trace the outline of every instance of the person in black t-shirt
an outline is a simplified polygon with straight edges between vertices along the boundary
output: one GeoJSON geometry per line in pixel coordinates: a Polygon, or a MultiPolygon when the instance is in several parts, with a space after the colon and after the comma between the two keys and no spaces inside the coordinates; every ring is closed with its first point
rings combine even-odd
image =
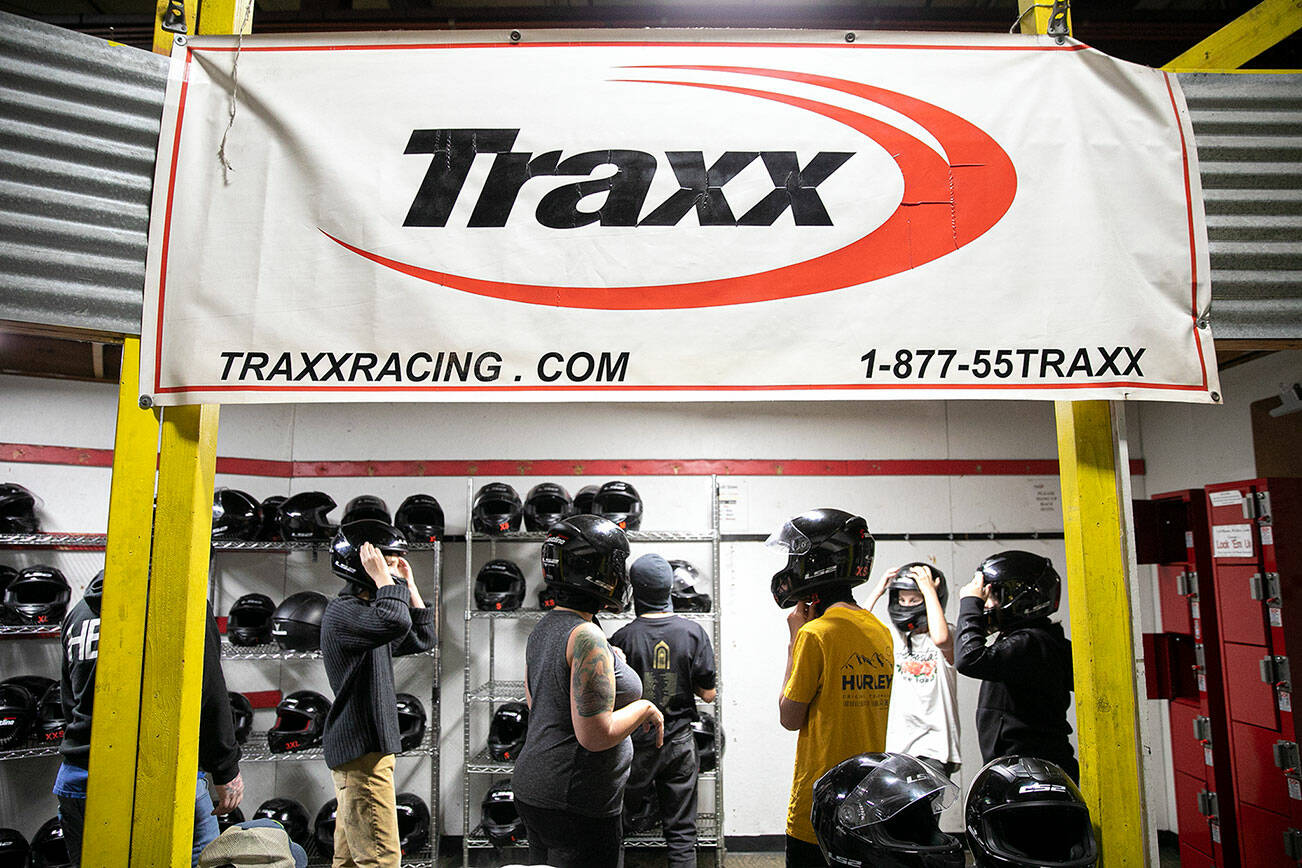
{"type": "Polygon", "coordinates": [[[664,715],[663,747],[657,748],[651,734],[639,731],[633,735],[634,755],[624,798],[626,825],[645,811],[646,803],[653,793],[658,801],[670,866],[694,865],[696,840],[696,785],[698,761],[691,723],[698,719],[695,698],[713,702],[716,682],[714,651],[707,634],[700,624],[674,614],[670,597],[674,572],[662,555],[648,554],[635,561],[630,569],[636,619],[612,635],[611,644],[624,653],[628,663],[642,680],[642,696],[655,704],[664,715]]]}

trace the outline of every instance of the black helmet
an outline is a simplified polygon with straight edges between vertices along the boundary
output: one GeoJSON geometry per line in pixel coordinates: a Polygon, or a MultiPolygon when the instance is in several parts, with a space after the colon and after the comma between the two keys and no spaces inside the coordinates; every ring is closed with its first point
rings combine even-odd
{"type": "Polygon", "coordinates": [[[264,541],[283,541],[281,525],[281,508],[287,499],[284,495],[273,495],[264,499],[260,505],[262,518],[261,527],[257,539],[264,541]]]}
{"type": "Polygon", "coordinates": [[[374,590],[376,586],[374,581],[366,571],[361,561],[360,550],[364,543],[370,543],[386,555],[404,555],[407,550],[407,540],[397,529],[387,522],[376,519],[364,518],[341,525],[331,544],[331,571],[359,590],[374,590]]]}
{"type": "Polygon", "coordinates": [[[30,847],[30,868],[70,868],[74,864],[69,855],[62,827],[57,816],[45,822],[33,836],[30,847]]]}
{"type": "Polygon", "coordinates": [[[272,621],[272,636],[281,649],[291,651],[316,651],[320,649],[320,639],[321,623],[328,601],[324,595],[314,591],[303,591],[287,597],[274,611],[272,621]]]}
{"type": "Polygon", "coordinates": [[[234,728],[234,735],[237,743],[242,745],[246,742],[252,727],[253,717],[253,709],[249,700],[243,693],[228,691],[228,696],[231,708],[234,728]]]}
{"type": "Polygon", "coordinates": [[[63,708],[60,683],[54,682],[46,691],[39,701],[37,711],[37,726],[42,742],[47,745],[61,743],[64,737],[67,723],[63,708]]]}
{"type": "Polygon", "coordinates": [[[507,702],[496,709],[490,724],[488,739],[488,749],[492,759],[499,762],[515,760],[526,740],[529,717],[528,705],[518,702],[507,702]]]}
{"type": "Polygon", "coordinates": [[[984,560],[978,568],[986,585],[990,587],[996,604],[987,610],[988,626],[991,631],[1011,629],[1025,623],[1047,617],[1058,610],[1061,592],[1061,580],[1048,558],[1024,551],[1011,550],[996,554],[984,560]]]}
{"type": "Polygon", "coordinates": [[[426,713],[422,702],[415,696],[409,693],[397,693],[396,700],[400,738],[400,747],[402,751],[409,751],[419,747],[423,740],[426,728],[426,713]]]}
{"type": "Polygon", "coordinates": [[[502,779],[492,785],[483,800],[481,807],[482,827],[493,845],[500,848],[524,843],[526,839],[526,830],[523,822],[519,816],[510,779],[502,779]]]}
{"type": "Polygon", "coordinates": [[[698,569],[686,560],[670,560],[668,562],[673,571],[673,582],[671,592],[671,599],[674,612],[711,612],[712,602],[710,595],[696,591],[696,584],[700,578],[698,569]]]}
{"type": "Polygon", "coordinates": [[[643,508],[642,501],[635,488],[629,483],[617,480],[604,483],[594,495],[591,507],[592,512],[608,519],[622,529],[637,531],[641,526],[643,508]]]}
{"type": "Polygon", "coordinates": [[[272,618],[277,608],[269,596],[258,593],[252,593],[241,596],[232,605],[228,615],[226,632],[231,644],[241,646],[250,646],[270,643],[272,636],[272,618]]]}
{"type": "Polygon", "coordinates": [[[864,519],[838,509],[823,508],[809,511],[793,518],[767,540],[766,545],[786,551],[788,555],[787,565],[772,577],[771,590],[778,605],[785,609],[816,594],[821,589],[837,585],[855,586],[867,580],[872,565],[875,546],[864,519]]]}
{"type": "Polygon", "coordinates": [[[1088,809],[1076,785],[1060,767],[1048,761],[1028,757],[1006,756],[992,760],[977,775],[968,793],[965,811],[966,829],[975,864],[979,868],[1084,868],[1095,863],[1098,853],[1088,809]]]}
{"type": "Polygon", "coordinates": [[[573,514],[593,514],[592,501],[601,486],[595,485],[588,485],[582,487],[575,495],[573,501],[573,514]]]}
{"type": "Polygon", "coordinates": [[[691,728],[697,749],[700,773],[712,771],[718,767],[718,761],[721,757],[726,747],[726,739],[723,731],[712,714],[705,712],[700,712],[700,719],[691,721],[691,728]],[[716,756],[715,731],[718,735],[718,751],[716,756]]]}
{"type": "Polygon", "coordinates": [[[478,609],[488,611],[514,611],[522,606],[526,588],[525,579],[521,568],[512,561],[505,559],[495,559],[484,564],[477,574],[474,590],[475,603],[478,609]]]}
{"type": "Polygon", "coordinates": [[[607,519],[592,515],[577,515],[563,520],[552,527],[541,547],[541,558],[544,580],[562,605],[578,604],[581,609],[592,603],[599,608],[622,613],[631,602],[632,588],[625,567],[630,548],[624,532],[607,519]]]}
{"type": "Polygon", "coordinates": [[[17,830],[6,828],[0,828],[0,868],[27,868],[30,849],[27,841],[17,830]]]}
{"type": "Polygon", "coordinates": [[[32,730],[36,718],[38,699],[28,687],[13,680],[0,681],[0,750],[10,750],[23,747],[32,730]]]}
{"type": "Polygon", "coordinates": [[[493,535],[519,530],[522,516],[522,505],[518,494],[511,485],[500,482],[493,482],[483,486],[475,494],[472,507],[472,527],[475,532],[493,535]]]}
{"type": "Polygon", "coordinates": [[[18,534],[35,533],[39,531],[39,522],[34,512],[40,504],[40,500],[30,490],[16,483],[2,483],[0,487],[0,533],[9,534],[18,534]]]}
{"type": "Polygon", "coordinates": [[[282,699],[276,708],[277,716],[274,725],[267,733],[268,745],[271,753],[283,753],[307,750],[320,744],[331,703],[322,695],[313,691],[297,691],[282,699]]]}
{"type": "Polygon", "coordinates": [[[404,500],[395,514],[394,523],[399,530],[403,532],[410,543],[427,543],[436,541],[444,535],[445,526],[443,510],[436,498],[427,494],[414,494],[404,500]]]}
{"type": "Polygon", "coordinates": [[[36,565],[21,569],[4,590],[3,604],[19,623],[31,625],[58,625],[64,617],[71,594],[70,586],[60,570],[52,566],[36,565]]]}
{"type": "Polygon", "coordinates": [[[888,584],[888,614],[895,627],[900,631],[907,634],[916,631],[926,631],[928,627],[925,601],[907,607],[900,604],[898,599],[900,591],[910,591],[919,592],[919,585],[909,573],[914,568],[926,568],[934,578],[940,605],[943,610],[948,600],[948,591],[946,579],[942,571],[932,565],[921,562],[911,562],[898,568],[896,575],[888,584]]]}
{"type": "Polygon", "coordinates": [[[387,524],[392,524],[392,519],[387,505],[383,499],[374,495],[359,495],[349,500],[344,507],[341,524],[345,524],[364,519],[371,519],[381,521],[387,524]]]}
{"type": "Polygon", "coordinates": [[[287,541],[328,541],[335,534],[336,526],[327,520],[327,515],[336,505],[335,501],[323,492],[317,491],[297,493],[287,498],[280,506],[280,518],[282,538],[287,541]]]}
{"type": "Polygon", "coordinates": [[[337,799],[332,798],[321,806],[317,814],[314,823],[313,830],[318,852],[325,857],[332,857],[334,850],[334,840],[337,816],[337,799]]]}
{"type": "Polygon", "coordinates": [[[11,613],[3,603],[4,593],[8,586],[17,576],[19,571],[15,568],[7,565],[0,565],[0,626],[21,624],[21,620],[15,613],[11,613]]]}
{"type": "Polygon", "coordinates": [[[291,840],[305,849],[311,836],[309,829],[309,820],[306,810],[298,801],[288,798],[276,797],[263,802],[255,812],[252,819],[270,819],[280,824],[285,830],[291,840]]]}
{"type": "Polygon", "coordinates": [[[224,831],[232,826],[245,822],[245,818],[241,809],[237,806],[228,813],[217,816],[217,820],[219,829],[219,833],[224,831]]]}
{"type": "Polygon", "coordinates": [[[213,539],[240,540],[256,540],[262,529],[262,513],[258,501],[245,491],[218,486],[214,491],[211,535],[213,539]]]}
{"type": "Polygon", "coordinates": [[[814,785],[811,818],[820,848],[829,864],[890,868],[962,868],[966,859],[960,839],[940,831],[937,815],[958,796],[958,787],[935,768],[912,756],[890,753],[865,753],[846,759],[825,773],[814,785]]]}
{"type": "Polygon", "coordinates": [[[524,501],[523,516],[525,529],[529,531],[545,532],[555,523],[573,513],[573,501],[565,488],[556,483],[546,482],[534,486],[528,493],[524,501]]]}
{"type": "Polygon", "coordinates": [[[539,605],[539,609],[544,610],[553,609],[556,605],[556,596],[554,592],[544,584],[537,591],[539,605]]]}
{"type": "Polygon", "coordinates": [[[423,851],[429,841],[431,817],[429,809],[423,799],[411,792],[399,794],[396,799],[400,845],[402,856],[412,856],[423,851]]]}

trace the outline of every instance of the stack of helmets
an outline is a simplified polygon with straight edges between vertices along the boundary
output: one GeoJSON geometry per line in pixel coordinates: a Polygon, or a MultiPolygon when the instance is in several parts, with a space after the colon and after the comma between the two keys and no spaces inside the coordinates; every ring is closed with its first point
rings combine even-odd
{"type": "Polygon", "coordinates": [[[522,606],[526,588],[525,578],[520,567],[512,561],[505,559],[494,559],[483,565],[477,574],[474,589],[475,604],[480,611],[517,611],[522,606]]]}
{"type": "Polygon", "coordinates": [[[242,646],[252,646],[270,643],[272,639],[272,620],[277,608],[269,596],[258,593],[244,594],[234,602],[228,614],[226,634],[233,645],[242,646]]]}
{"type": "Polygon", "coordinates": [[[252,819],[270,819],[280,824],[285,830],[292,841],[305,849],[312,835],[309,826],[309,819],[305,808],[296,800],[280,797],[275,797],[262,803],[254,813],[252,819]]]}
{"type": "Polygon", "coordinates": [[[281,525],[281,508],[288,498],[282,495],[273,495],[264,499],[261,504],[262,523],[257,539],[264,541],[283,541],[281,525]]]}
{"type": "Polygon", "coordinates": [[[2,483],[0,487],[0,534],[27,534],[40,532],[39,522],[35,513],[41,502],[30,490],[16,483],[2,483]]]}
{"type": "Polygon", "coordinates": [[[726,740],[724,732],[711,713],[701,712],[699,718],[691,722],[691,729],[696,745],[699,763],[699,772],[709,772],[715,770],[726,747],[726,740]],[[716,751],[716,732],[717,734],[717,754],[716,751]]]}
{"type": "Polygon", "coordinates": [[[357,590],[372,591],[376,588],[375,582],[366,571],[361,559],[361,547],[368,542],[386,555],[404,555],[407,550],[407,540],[397,529],[387,522],[374,518],[364,518],[342,524],[331,543],[331,570],[357,590]]]}
{"type": "Polygon", "coordinates": [[[277,716],[273,727],[267,732],[268,746],[271,753],[286,753],[306,750],[321,745],[326,719],[332,704],[322,695],[314,691],[302,690],[283,698],[276,708],[277,716]]]}
{"type": "Polygon", "coordinates": [[[398,794],[396,802],[401,855],[410,857],[422,852],[429,843],[431,819],[430,811],[424,800],[415,794],[409,792],[398,794]]]}
{"type": "Polygon", "coordinates": [[[519,530],[523,511],[521,500],[514,488],[508,484],[500,482],[492,482],[481,487],[474,496],[472,506],[472,528],[474,532],[490,535],[498,535],[519,530]]]}
{"type": "Polygon", "coordinates": [[[0,868],[27,868],[30,851],[29,845],[25,838],[16,830],[8,828],[0,828],[0,868]]]}
{"type": "Polygon", "coordinates": [[[234,731],[234,736],[238,744],[242,745],[246,742],[251,730],[253,719],[253,709],[249,700],[243,693],[228,691],[228,696],[231,707],[234,731]]]}
{"type": "Polygon", "coordinates": [[[382,498],[374,495],[359,495],[349,500],[344,508],[341,525],[346,525],[363,519],[380,521],[386,524],[392,524],[392,519],[386,503],[382,498]]]}
{"type": "Polygon", "coordinates": [[[524,843],[526,839],[526,830],[517,810],[512,785],[510,779],[503,779],[495,782],[487,792],[481,804],[481,820],[483,831],[495,847],[502,848],[524,843]]]}
{"type": "Polygon", "coordinates": [[[403,752],[414,750],[420,746],[423,741],[427,725],[425,708],[419,698],[409,693],[397,693],[396,700],[400,739],[400,748],[403,752]]]}
{"type": "Polygon", "coordinates": [[[232,540],[255,541],[261,536],[263,525],[263,519],[261,507],[258,501],[245,491],[223,487],[219,487],[214,490],[211,537],[215,540],[232,540]]]}
{"type": "Polygon", "coordinates": [[[641,498],[635,488],[630,483],[616,480],[603,484],[594,495],[590,512],[608,519],[624,530],[639,530],[641,526],[643,509],[641,498]]]}
{"type": "Polygon", "coordinates": [[[327,519],[328,514],[336,505],[335,501],[323,492],[317,491],[308,491],[289,496],[280,506],[280,524],[282,540],[293,542],[320,542],[329,541],[333,536],[337,527],[327,519]]]}
{"type": "Polygon", "coordinates": [[[527,494],[523,507],[523,520],[526,531],[545,532],[555,523],[573,513],[573,501],[565,488],[556,483],[546,482],[534,486],[527,494]]]}
{"type": "Polygon", "coordinates": [[[271,634],[280,648],[287,651],[304,652],[318,651],[320,647],[320,635],[322,620],[328,601],[324,595],[314,591],[304,591],[288,596],[273,612],[271,634]]]}
{"type": "Polygon", "coordinates": [[[71,587],[61,571],[54,567],[42,565],[35,565],[24,568],[13,577],[5,588],[2,600],[7,619],[21,625],[58,625],[64,618],[71,595],[71,587]]]}
{"type": "Polygon", "coordinates": [[[696,586],[700,578],[698,570],[688,561],[676,559],[668,561],[673,571],[673,582],[671,590],[672,607],[675,612],[710,612],[712,607],[712,598],[707,594],[697,591],[696,586]]]}
{"type": "Polygon", "coordinates": [[[70,868],[74,863],[69,855],[62,827],[57,816],[45,822],[33,837],[31,842],[29,859],[31,868],[70,868]]]}
{"type": "Polygon", "coordinates": [[[443,511],[437,499],[427,494],[414,494],[405,499],[399,507],[394,517],[394,524],[406,537],[410,543],[433,543],[444,535],[445,524],[443,511]]]}
{"type": "Polygon", "coordinates": [[[496,762],[515,761],[526,740],[529,720],[529,710],[526,704],[518,702],[507,702],[495,710],[490,725],[488,737],[488,748],[491,758],[496,762]]]}

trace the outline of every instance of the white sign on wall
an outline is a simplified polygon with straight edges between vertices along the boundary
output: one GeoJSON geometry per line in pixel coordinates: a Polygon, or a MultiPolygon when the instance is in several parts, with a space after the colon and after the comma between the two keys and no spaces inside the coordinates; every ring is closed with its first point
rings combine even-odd
{"type": "Polygon", "coordinates": [[[1252,528],[1251,524],[1236,524],[1232,525],[1213,525],[1214,557],[1240,557],[1251,558],[1254,554],[1252,528]]]}
{"type": "Polygon", "coordinates": [[[869,35],[847,44],[841,34],[608,32],[598,43],[550,33],[514,44],[494,33],[195,38],[173,51],[151,220],[141,391],[160,403],[341,400],[710,400],[914,398],[1115,398],[1210,401],[1218,389],[1211,333],[1196,324],[1209,306],[1208,256],[1199,178],[1188,113],[1175,77],[1108,57],[1076,43],[1022,36],[869,35]]]}

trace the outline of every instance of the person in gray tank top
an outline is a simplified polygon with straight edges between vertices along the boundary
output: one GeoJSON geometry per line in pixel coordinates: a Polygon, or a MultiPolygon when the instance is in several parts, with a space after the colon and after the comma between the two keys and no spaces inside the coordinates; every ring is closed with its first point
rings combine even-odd
{"type": "Polygon", "coordinates": [[[617,868],[622,862],[622,799],[632,757],[631,733],[643,727],[654,733],[658,745],[663,738],[663,717],[653,703],[642,699],[639,677],[612,650],[593,617],[601,610],[622,612],[632,598],[625,563],[630,550],[624,533],[610,521],[597,516],[579,514],[553,525],[541,550],[544,580],[558,603],[531,632],[526,649],[526,693],[530,708],[527,738],[516,761],[513,782],[516,806],[528,832],[529,862],[562,868],[585,866],[617,868]]]}

